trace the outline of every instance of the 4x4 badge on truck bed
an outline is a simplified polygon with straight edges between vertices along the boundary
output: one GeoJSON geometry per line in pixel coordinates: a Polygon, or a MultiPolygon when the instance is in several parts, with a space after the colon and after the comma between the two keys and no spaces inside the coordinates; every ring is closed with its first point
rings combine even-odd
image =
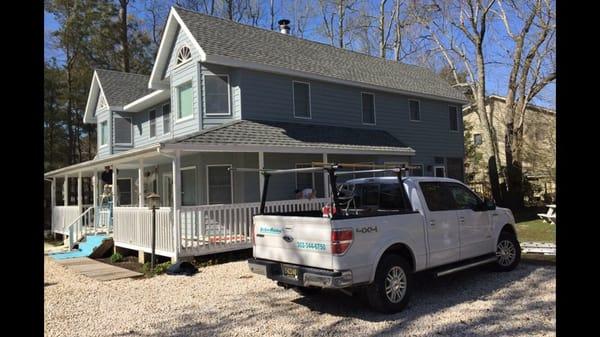
{"type": "Polygon", "coordinates": [[[377,232],[377,226],[368,226],[366,227],[356,228],[356,232],[360,233],[364,233],[377,232]]]}

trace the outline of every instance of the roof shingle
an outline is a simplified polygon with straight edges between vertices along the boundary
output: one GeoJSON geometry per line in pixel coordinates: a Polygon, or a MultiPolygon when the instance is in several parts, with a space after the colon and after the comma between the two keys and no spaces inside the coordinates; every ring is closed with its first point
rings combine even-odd
{"type": "Polygon", "coordinates": [[[142,97],[156,91],[148,88],[149,76],[140,74],[128,73],[110,70],[96,69],[96,71],[106,99],[109,105],[114,106],[124,106],[142,97]]]}
{"type": "Polygon", "coordinates": [[[168,141],[166,143],[218,145],[241,145],[262,146],[299,147],[325,149],[334,149],[353,150],[414,152],[415,151],[385,131],[321,125],[317,125],[282,122],[251,120],[238,120],[233,122],[198,132],[194,134],[168,141]]]}
{"type": "Polygon", "coordinates": [[[241,61],[245,61],[328,77],[340,80],[356,82],[420,94],[431,95],[449,99],[466,101],[463,94],[449,85],[446,81],[428,69],[421,67],[383,59],[360,53],[351,51],[277,32],[250,26],[184,9],[179,7],[175,7],[178,14],[207,55],[227,57],[241,61]]]}

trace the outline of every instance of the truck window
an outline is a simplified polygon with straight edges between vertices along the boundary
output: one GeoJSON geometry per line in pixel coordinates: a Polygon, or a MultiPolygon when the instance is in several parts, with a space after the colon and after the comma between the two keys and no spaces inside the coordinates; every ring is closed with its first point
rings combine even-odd
{"type": "Polygon", "coordinates": [[[348,210],[348,214],[355,215],[374,215],[378,213],[386,212],[412,211],[410,204],[404,197],[404,193],[402,185],[397,183],[387,184],[371,184],[355,184],[343,185],[340,189],[341,208],[348,210]]]}
{"type": "Polygon", "coordinates": [[[477,209],[483,202],[471,191],[465,187],[461,185],[452,183],[453,184],[449,184],[450,189],[457,209],[477,209]]]}
{"type": "Polygon", "coordinates": [[[441,183],[437,182],[420,182],[419,184],[423,193],[425,200],[430,211],[442,211],[451,210],[455,209],[454,200],[449,188],[448,184],[441,183]]]}

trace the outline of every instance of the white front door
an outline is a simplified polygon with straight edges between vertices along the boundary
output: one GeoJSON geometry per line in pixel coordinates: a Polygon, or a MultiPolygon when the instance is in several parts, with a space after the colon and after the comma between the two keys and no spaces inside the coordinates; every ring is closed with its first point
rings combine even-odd
{"type": "Polygon", "coordinates": [[[420,182],[419,185],[425,199],[426,206],[429,212],[423,212],[427,215],[426,219],[427,237],[429,248],[429,267],[437,266],[457,261],[459,259],[460,245],[459,227],[457,213],[454,207],[454,203],[451,192],[446,186],[439,182],[420,182]]]}
{"type": "Polygon", "coordinates": [[[164,174],[163,175],[162,183],[163,189],[163,195],[161,196],[162,204],[163,206],[167,207],[171,207],[172,205],[173,199],[172,188],[173,184],[172,173],[166,173],[164,174]]]}

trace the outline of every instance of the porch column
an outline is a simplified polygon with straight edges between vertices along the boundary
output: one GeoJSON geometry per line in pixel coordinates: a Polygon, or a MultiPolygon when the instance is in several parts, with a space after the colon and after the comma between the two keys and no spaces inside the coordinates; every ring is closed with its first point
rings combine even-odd
{"type": "Polygon", "coordinates": [[[64,206],[68,206],[68,176],[65,175],[63,185],[63,196],[64,206]]]}
{"type": "MultiPolygon", "coordinates": [[[[324,195],[325,198],[329,197],[330,193],[329,192],[329,175],[327,171],[323,171],[324,183],[323,189],[324,195]]],[[[323,164],[328,163],[328,155],[327,153],[323,153],[322,158],[323,164]]]]}
{"type": "Polygon", "coordinates": [[[57,178],[53,177],[51,183],[51,229],[53,232],[55,228],[54,219],[54,215],[56,204],[56,179],[57,178]]]}
{"type": "Polygon", "coordinates": [[[113,164],[112,167],[113,172],[112,177],[112,196],[113,208],[117,206],[117,202],[116,202],[118,194],[117,187],[117,169],[116,165],[113,164]]]}
{"type": "Polygon", "coordinates": [[[140,207],[144,207],[144,180],[143,182],[144,176],[144,172],[143,159],[139,159],[138,176],[138,206],[140,207]]]}
{"type": "MultiPolygon", "coordinates": [[[[264,178],[263,174],[259,172],[259,201],[262,197],[263,193],[264,178]]],[[[264,169],[264,152],[258,152],[258,168],[260,169],[264,169]]]]}
{"type": "Polygon", "coordinates": [[[176,150],[174,158],[172,162],[172,178],[173,184],[172,188],[173,198],[173,206],[172,210],[173,218],[174,249],[175,256],[175,260],[177,260],[179,255],[181,239],[180,241],[179,215],[178,213],[180,206],[180,196],[181,190],[180,167],[180,150],[176,150]]]}
{"type": "Polygon", "coordinates": [[[82,197],[82,173],[80,172],[78,173],[77,184],[77,202],[79,213],[81,214],[83,210],[82,197]]]}
{"type": "Polygon", "coordinates": [[[98,185],[97,173],[95,169],[94,169],[92,178],[91,179],[92,184],[93,200],[93,206],[94,208],[93,213],[94,211],[93,222],[94,227],[95,229],[97,225],[98,205],[98,190],[97,183],[98,185]]]}

